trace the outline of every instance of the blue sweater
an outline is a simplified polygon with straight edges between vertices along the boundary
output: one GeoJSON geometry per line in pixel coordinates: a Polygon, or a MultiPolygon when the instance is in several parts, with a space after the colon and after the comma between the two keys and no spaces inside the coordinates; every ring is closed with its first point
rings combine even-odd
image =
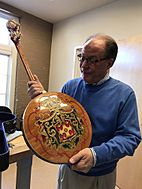
{"type": "Polygon", "coordinates": [[[79,173],[84,175],[93,176],[98,176],[107,174],[113,171],[119,159],[127,155],[132,156],[136,148],[141,140],[140,132],[138,120],[136,100],[134,92],[131,87],[121,82],[110,77],[109,79],[102,84],[97,86],[89,84],[86,84],[82,78],[73,79],[67,82],[62,89],[62,92],[67,94],[71,96],[81,103],[87,112],[90,118],[92,125],[92,140],[90,146],[95,150],[96,154],[96,166],[90,170],[87,174],[83,173],[79,173]]]}

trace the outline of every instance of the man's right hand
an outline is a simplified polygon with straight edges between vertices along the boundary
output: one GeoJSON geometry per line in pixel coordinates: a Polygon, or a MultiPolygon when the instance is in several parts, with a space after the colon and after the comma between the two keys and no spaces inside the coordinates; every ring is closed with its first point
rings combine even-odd
{"type": "Polygon", "coordinates": [[[27,85],[28,87],[28,94],[30,97],[32,99],[40,94],[42,94],[44,90],[44,89],[37,76],[35,74],[34,76],[35,80],[33,81],[28,81],[27,85]]]}

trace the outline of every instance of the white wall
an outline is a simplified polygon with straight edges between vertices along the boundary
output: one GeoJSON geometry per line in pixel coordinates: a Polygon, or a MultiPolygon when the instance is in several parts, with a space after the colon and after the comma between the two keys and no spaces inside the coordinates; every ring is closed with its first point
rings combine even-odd
{"type": "Polygon", "coordinates": [[[59,91],[63,84],[68,80],[72,78],[73,64],[74,64],[73,59],[74,47],[81,45],[88,36],[94,33],[99,33],[97,32],[105,33],[112,36],[117,40],[122,39],[137,34],[142,33],[142,0],[121,0],[113,3],[100,8],[98,8],[80,15],[74,17],[58,23],[54,25],[53,41],[52,44],[51,61],[49,91],[59,91]]]}

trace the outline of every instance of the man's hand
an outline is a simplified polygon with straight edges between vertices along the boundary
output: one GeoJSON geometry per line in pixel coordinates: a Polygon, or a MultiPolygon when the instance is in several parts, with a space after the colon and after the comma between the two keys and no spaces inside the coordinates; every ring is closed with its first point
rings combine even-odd
{"type": "Polygon", "coordinates": [[[93,155],[90,149],[88,148],[86,148],[82,150],[72,157],[70,158],[69,163],[73,164],[71,166],[71,168],[74,170],[80,171],[86,173],[92,168],[94,161],[93,155]]]}
{"type": "Polygon", "coordinates": [[[40,94],[44,91],[44,89],[37,76],[35,74],[34,76],[35,80],[34,81],[30,81],[27,83],[28,89],[28,94],[30,97],[32,99],[40,94]]]}

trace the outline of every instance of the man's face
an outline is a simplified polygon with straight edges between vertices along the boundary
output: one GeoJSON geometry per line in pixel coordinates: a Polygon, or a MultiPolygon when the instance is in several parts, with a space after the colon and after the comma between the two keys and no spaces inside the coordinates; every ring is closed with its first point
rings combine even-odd
{"type": "Polygon", "coordinates": [[[110,67],[110,60],[105,57],[105,42],[101,39],[92,39],[84,44],[84,46],[82,50],[80,61],[80,68],[82,75],[83,79],[88,83],[90,84],[95,83],[99,81],[104,78],[108,71],[110,67]]]}

